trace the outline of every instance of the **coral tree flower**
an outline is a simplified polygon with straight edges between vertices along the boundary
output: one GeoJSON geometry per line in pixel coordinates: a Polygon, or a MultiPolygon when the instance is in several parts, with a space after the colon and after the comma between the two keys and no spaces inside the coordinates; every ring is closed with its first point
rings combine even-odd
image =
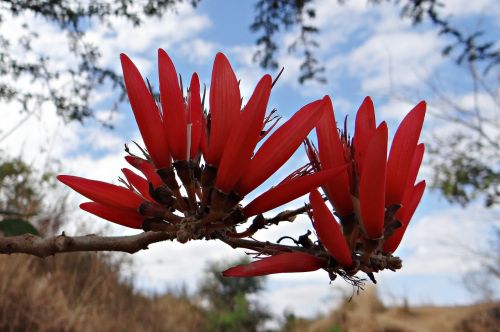
{"type": "Polygon", "coordinates": [[[304,234],[296,243],[300,248],[278,244],[266,246],[267,257],[248,264],[234,267],[224,271],[225,276],[257,276],[275,273],[302,272],[325,269],[332,277],[342,268],[342,277],[361,270],[369,274],[385,268],[400,268],[400,259],[391,255],[397,248],[425,190],[425,181],[415,184],[424,153],[424,145],[418,142],[425,114],[425,103],[421,102],[404,118],[396,132],[388,155],[388,129],[385,121],[377,125],[373,103],[369,97],[365,98],[356,115],[354,137],[338,130],[331,100],[327,96],[304,106],[274,130],[273,111],[266,115],[273,83],[271,75],[264,75],[258,82],[252,94],[243,105],[238,80],[227,58],[221,52],[216,55],[212,69],[208,112],[204,113],[205,95],[200,96],[200,82],[197,74],[193,73],[186,95],[174,65],[166,52],[160,49],[158,53],[159,100],[154,94],[130,59],[124,54],[120,56],[128,97],[146,149],[137,146],[144,156],[133,155],[127,147],[125,161],[140,173],[123,167],[119,185],[67,175],[57,176],[60,181],[92,201],[80,204],[81,209],[109,221],[131,228],[168,232],[181,243],[192,239],[219,238],[231,245],[249,248],[253,240],[242,239],[272,224],[292,219],[297,213],[308,211],[319,241],[315,243],[304,234]],[[319,152],[309,143],[307,152],[311,162],[288,176],[281,182],[243,206],[240,201],[273,175],[294,153],[315,127],[319,152]],[[285,211],[268,220],[263,214],[308,193],[311,204],[292,212],[285,211]],[[336,217],[329,210],[317,188],[322,188],[334,208],[336,217]],[[246,231],[238,233],[237,228],[255,216],[246,231]]]}
{"type": "Polygon", "coordinates": [[[159,169],[169,167],[171,160],[169,152],[168,143],[166,139],[162,139],[166,134],[161,117],[161,114],[153,97],[148,90],[138,70],[129,58],[124,53],[120,57],[122,65],[124,79],[127,92],[131,106],[143,140],[155,167],[159,169]]]}
{"type": "Polygon", "coordinates": [[[288,160],[297,149],[310,131],[316,126],[324,112],[326,103],[324,99],[308,104],[302,108],[272,134],[261,146],[249,163],[244,174],[237,184],[235,190],[239,195],[243,196],[250,192],[260,185],[288,160]]]}
{"type": "MultiPolygon", "coordinates": [[[[244,216],[256,215],[310,191],[311,216],[322,250],[315,247],[314,252],[321,252],[321,258],[311,254],[295,252],[278,254],[244,265],[237,266],[225,271],[224,276],[255,276],[276,273],[307,271],[323,268],[328,271],[340,268],[345,270],[348,275],[361,269],[374,278],[372,273],[385,268],[395,269],[400,267],[400,260],[391,256],[396,249],[425,189],[425,181],[415,183],[424,152],[424,145],[418,142],[425,114],[425,103],[421,102],[404,118],[397,130],[388,156],[388,126],[384,121],[377,126],[373,104],[369,97],[365,98],[356,115],[354,136],[351,142],[347,133],[338,130],[331,100],[326,96],[322,101],[322,119],[316,124],[319,152],[308,144],[308,157],[318,172],[295,179],[290,178],[256,198],[243,209],[244,216]],[[340,220],[340,224],[330,211],[315,187],[322,187],[340,220]],[[324,251],[335,260],[325,261],[324,251]],[[380,257],[385,257],[385,261],[379,265],[380,257]]],[[[252,189],[259,176],[249,176],[250,181],[240,180],[236,188],[244,192],[245,185],[252,189]]],[[[314,108],[315,102],[305,107],[314,108]]],[[[306,247],[311,250],[312,246],[310,242],[306,247]]],[[[259,151],[254,158],[258,159],[259,151]]]]}
{"type": "Polygon", "coordinates": [[[243,214],[247,217],[253,216],[275,208],[306,194],[313,188],[317,188],[330,179],[335,177],[340,173],[346,169],[346,165],[339,167],[296,178],[285,180],[277,186],[270,189],[257,197],[244,207],[243,214]]]}
{"type": "Polygon", "coordinates": [[[346,267],[349,267],[352,263],[352,259],[350,251],[342,232],[340,226],[333,216],[324,202],[319,192],[316,190],[311,192],[309,197],[313,211],[314,227],[316,230],[319,238],[329,254],[337,260],[341,264],[346,267]]]}
{"type": "Polygon", "coordinates": [[[240,114],[242,100],[240,95],[239,84],[234,72],[227,58],[222,53],[218,53],[215,58],[212,73],[210,92],[210,113],[211,117],[210,138],[207,138],[208,145],[206,154],[204,156],[208,165],[218,167],[233,125],[238,121],[240,114]]]}
{"type": "Polygon", "coordinates": [[[88,202],[80,204],[81,209],[95,215],[99,217],[117,224],[131,228],[139,229],[142,227],[144,218],[142,215],[135,211],[125,210],[102,204],[94,202],[88,202]]]}
{"type": "Polygon", "coordinates": [[[327,98],[307,104],[276,130],[266,137],[276,123],[271,123],[266,113],[273,83],[271,76],[265,75],[261,78],[247,102],[243,105],[237,78],[227,58],[221,52],[216,55],[213,66],[210,88],[208,113],[204,115],[198,75],[194,72],[186,95],[182,89],[175,66],[166,52],[160,49],[158,53],[159,86],[160,94],[159,101],[154,95],[151,87],[146,84],[133,62],[124,53],[120,56],[126,88],[134,116],[145,145],[146,149],[138,148],[144,153],[143,157],[134,155],[127,149],[126,161],[142,174],[126,168],[122,170],[125,179],[120,179],[125,186],[121,186],[62,174],[58,179],[94,202],[81,204],[81,208],[104,219],[138,229],[147,221],[154,222],[156,226],[163,223],[176,228],[184,241],[194,235],[184,233],[176,223],[181,219],[203,224],[206,230],[226,227],[230,230],[254,215],[260,214],[299,197],[330,180],[346,167],[345,163],[337,165],[333,169],[313,174],[302,174],[290,178],[244,207],[239,204],[243,198],[273,175],[292,155],[321,119],[326,109],[327,98]],[[262,145],[256,150],[259,141],[262,145]]]}
{"type": "Polygon", "coordinates": [[[306,272],[315,271],[327,265],[325,260],[309,254],[300,252],[287,252],[267,257],[247,264],[239,265],[228,269],[223,272],[224,277],[253,277],[281,273],[306,272]]]}
{"type": "MultiPolygon", "coordinates": [[[[388,159],[387,154],[388,139],[386,122],[376,126],[375,113],[372,101],[367,96],[359,109],[356,116],[354,137],[350,143],[346,132],[338,133],[331,103],[328,99],[327,109],[317,129],[318,144],[321,169],[329,169],[345,162],[352,162],[352,167],[329,181],[323,188],[341,220],[342,225],[352,230],[353,224],[359,225],[366,239],[382,241],[382,251],[391,253],[396,249],[424,191],[425,182],[414,185],[424,152],[424,146],[418,142],[425,115],[426,104],[422,101],[407,114],[399,126],[394,137],[388,159]],[[393,230],[395,221],[403,226],[393,230]]],[[[359,239],[348,238],[350,243],[359,239]]]]}

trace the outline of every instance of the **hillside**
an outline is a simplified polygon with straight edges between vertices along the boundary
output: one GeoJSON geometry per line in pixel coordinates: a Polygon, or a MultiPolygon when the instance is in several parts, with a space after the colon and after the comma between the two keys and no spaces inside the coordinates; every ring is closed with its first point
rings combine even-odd
{"type": "MultiPolygon", "coordinates": [[[[0,254],[0,332],[17,331],[79,331],[167,331],[181,332],[210,330],[209,315],[191,298],[167,293],[157,297],[148,297],[134,290],[131,280],[119,279],[120,271],[128,262],[105,255],[92,253],[78,254],[73,253],[44,259],[18,255],[6,256],[0,254]]],[[[500,303],[494,303],[457,307],[385,307],[378,298],[374,288],[368,288],[350,301],[346,300],[338,309],[323,317],[313,320],[297,318],[289,319],[280,331],[301,332],[449,332],[500,332],[500,303]]],[[[241,326],[235,329],[224,329],[224,331],[241,331],[241,326]]]]}
{"type": "Polygon", "coordinates": [[[113,260],[108,256],[93,253],[77,254],[72,253],[44,259],[18,255],[6,256],[0,254],[0,332],[15,331],[104,331],[202,331],[205,324],[202,311],[187,298],[168,294],[152,298],[134,291],[131,282],[118,279],[119,271],[127,262],[113,260]]]}
{"type": "Polygon", "coordinates": [[[500,331],[500,303],[491,303],[466,306],[454,306],[444,307],[432,306],[410,307],[385,307],[378,298],[373,288],[369,288],[358,296],[353,297],[351,301],[345,301],[339,309],[322,318],[311,320],[298,319],[289,326],[288,331],[297,332],[407,332],[495,332],[500,331]]]}

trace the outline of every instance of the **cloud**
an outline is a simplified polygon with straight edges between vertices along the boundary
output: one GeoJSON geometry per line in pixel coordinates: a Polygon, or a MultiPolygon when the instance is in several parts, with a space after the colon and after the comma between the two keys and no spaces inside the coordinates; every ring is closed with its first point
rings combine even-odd
{"type": "Polygon", "coordinates": [[[447,1],[442,11],[446,14],[458,16],[465,16],[478,15],[479,17],[484,16],[498,17],[500,12],[497,1],[493,0],[479,0],[472,2],[465,0],[447,1]]]}
{"type": "Polygon", "coordinates": [[[441,62],[440,48],[441,46],[435,33],[431,31],[423,33],[399,31],[385,34],[375,34],[345,57],[345,64],[351,74],[362,80],[361,89],[367,94],[378,94],[385,91],[387,93],[396,87],[400,89],[407,86],[416,87],[424,83],[426,79],[441,62]]]}
{"type": "Polygon", "coordinates": [[[112,68],[118,71],[120,70],[119,66],[118,55],[121,52],[125,53],[132,57],[135,63],[140,65],[142,74],[149,73],[154,66],[154,61],[150,60],[156,58],[156,54],[157,48],[163,48],[169,53],[175,53],[176,48],[188,41],[204,30],[209,28],[212,24],[208,16],[204,14],[200,14],[188,4],[182,4],[177,7],[175,12],[171,11],[166,13],[160,18],[149,18],[143,22],[140,26],[136,27],[125,19],[121,18],[115,18],[111,20],[112,29],[100,24],[94,24],[88,32],[86,37],[88,41],[92,42],[99,46],[102,55],[101,64],[112,68]]]}
{"type": "Polygon", "coordinates": [[[395,254],[402,253],[404,257],[404,267],[399,274],[412,275],[434,275],[461,274],[475,270],[480,267],[480,260],[476,255],[480,252],[488,252],[489,239],[496,234],[491,230],[500,225],[497,218],[500,210],[488,209],[480,205],[472,205],[465,209],[458,207],[450,207],[428,213],[419,219],[412,221],[406,233],[401,246],[395,254]]]}
{"type": "Polygon", "coordinates": [[[210,63],[216,53],[216,49],[218,48],[216,43],[204,40],[205,39],[196,38],[183,43],[182,43],[180,47],[180,53],[185,56],[186,56],[189,61],[196,64],[205,66],[210,63]]]}

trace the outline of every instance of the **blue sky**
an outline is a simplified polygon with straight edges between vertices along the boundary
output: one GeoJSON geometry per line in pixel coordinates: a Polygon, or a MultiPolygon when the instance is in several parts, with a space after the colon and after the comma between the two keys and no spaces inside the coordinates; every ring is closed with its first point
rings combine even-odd
{"type": "MultiPolygon", "coordinates": [[[[431,110],[439,105],[429,88],[429,82],[440,81],[451,89],[458,103],[467,104],[471,86],[463,77],[463,71],[439,54],[445,42],[432,27],[425,25],[414,28],[409,21],[401,20],[398,9],[392,5],[369,6],[363,1],[352,1],[342,8],[334,0],[318,1],[317,24],[321,31],[317,38],[322,45],[317,54],[326,67],[327,84],[310,83],[302,86],[297,82],[300,54],[288,54],[284,50],[296,31],[287,31],[279,35],[278,41],[282,49],[277,56],[286,69],[272,93],[269,109],[275,107],[285,119],[305,104],[328,94],[332,97],[338,120],[348,115],[352,123],[357,108],[366,95],[371,95],[375,104],[378,122],[388,120],[390,137],[402,118],[419,100],[426,98],[431,110]]],[[[253,19],[253,1],[203,0],[197,9],[184,6],[160,19],[151,19],[138,29],[121,20],[114,21],[115,31],[91,23],[88,38],[100,46],[103,54],[102,64],[119,70],[119,54],[125,51],[137,65],[144,76],[156,83],[156,53],[159,46],[168,52],[185,80],[196,70],[200,76],[200,80],[209,85],[212,62],[216,52],[221,51],[228,56],[241,82],[242,94],[246,101],[264,71],[251,61],[257,36],[250,33],[248,27],[253,19]]],[[[466,209],[449,205],[436,192],[427,191],[398,252],[404,258],[404,268],[397,273],[385,272],[380,274],[377,288],[387,303],[401,302],[406,298],[413,304],[448,304],[469,303],[475,300],[465,289],[461,280],[463,275],[475,271],[478,265],[463,246],[482,247],[494,222],[498,224],[499,210],[487,211],[476,202],[466,209]]],[[[12,155],[21,155],[38,167],[42,159],[56,159],[61,161],[63,172],[108,181],[115,181],[124,165],[122,144],[141,139],[127,103],[112,117],[116,130],[110,131],[91,121],[84,126],[77,124],[64,125],[50,107],[43,107],[43,117],[34,115],[2,143],[2,149],[12,155]]],[[[208,260],[230,259],[244,255],[244,251],[235,251],[224,245],[215,243],[197,242],[185,245],[166,243],[153,245],[151,249],[134,256],[136,285],[148,291],[157,291],[185,284],[192,290],[208,260]]],[[[288,308],[300,315],[311,316],[330,309],[350,289],[341,279],[330,284],[325,272],[279,275],[268,278],[268,289],[261,299],[277,314],[288,308]]],[[[479,25],[487,27],[493,37],[498,30],[499,9],[494,0],[468,1],[446,1],[446,13],[465,29],[479,25]]],[[[91,231],[109,235],[131,233],[76,210],[81,197],[70,193],[69,204],[75,208],[66,230],[73,234],[91,231]]],[[[50,47],[64,40],[57,28],[34,17],[30,24],[36,25],[41,37],[36,45],[58,60],[56,65],[71,66],[72,62],[67,49],[50,47]]],[[[276,240],[283,232],[298,236],[310,228],[310,222],[303,217],[293,223],[273,228],[258,238],[276,240]]],[[[114,96],[110,90],[103,88],[91,96],[99,118],[108,118],[114,96]]],[[[15,104],[0,104],[3,120],[0,124],[1,132],[9,131],[24,115],[19,115],[15,104]]],[[[428,115],[422,138],[424,142],[437,132],[445,133],[457,129],[428,115]]],[[[272,180],[279,179],[306,160],[301,150],[272,180]]],[[[19,18],[7,18],[9,23],[1,27],[11,29],[11,36],[15,39],[19,18]]],[[[52,196],[54,200],[69,191],[62,187],[52,196]]],[[[425,165],[419,178],[425,179],[431,172],[425,165]]],[[[31,89],[44,88],[20,81],[31,89]]],[[[300,199],[289,206],[300,206],[300,199]]]]}

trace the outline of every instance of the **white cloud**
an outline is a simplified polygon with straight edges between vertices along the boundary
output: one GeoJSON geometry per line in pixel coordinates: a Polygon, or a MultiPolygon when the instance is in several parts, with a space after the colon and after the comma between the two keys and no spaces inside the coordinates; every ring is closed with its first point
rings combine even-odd
{"type": "Polygon", "coordinates": [[[195,38],[195,39],[182,43],[180,47],[180,53],[185,56],[186,56],[188,60],[199,65],[205,66],[210,63],[216,53],[217,49],[217,44],[209,41],[204,40],[199,38],[195,38]]]}
{"type": "Polygon", "coordinates": [[[188,4],[182,4],[177,7],[175,12],[168,12],[160,18],[151,18],[144,21],[139,27],[135,27],[125,19],[117,18],[111,20],[113,31],[101,24],[95,24],[89,31],[86,38],[100,47],[102,56],[101,62],[104,66],[108,66],[119,71],[120,68],[118,58],[119,53],[123,52],[129,55],[138,66],[142,67],[140,71],[144,74],[149,73],[154,66],[152,59],[156,59],[156,53],[158,48],[162,48],[168,53],[174,52],[175,48],[189,40],[205,29],[208,29],[212,24],[207,15],[200,14],[188,4]],[[146,54],[144,58],[138,57],[142,54],[146,54]]]}
{"type": "Polygon", "coordinates": [[[400,123],[401,121],[416,104],[412,105],[409,101],[394,98],[390,98],[388,102],[384,105],[375,105],[376,114],[378,121],[392,119],[399,120],[396,122],[400,123]]]}
{"type": "Polygon", "coordinates": [[[450,1],[446,1],[444,9],[440,11],[448,14],[460,16],[469,16],[473,15],[497,17],[500,12],[497,1],[493,0],[478,0],[473,2],[465,0],[454,0],[450,1]]]}
{"type": "Polygon", "coordinates": [[[439,42],[435,32],[427,32],[423,33],[398,31],[390,34],[376,34],[351,52],[346,58],[345,63],[351,73],[362,80],[361,89],[368,94],[377,94],[384,91],[387,93],[396,87],[400,89],[406,86],[416,87],[422,84],[436,66],[440,64],[441,59],[439,42]]]}
{"type": "Polygon", "coordinates": [[[404,266],[400,274],[411,275],[433,275],[462,274],[479,268],[480,261],[475,255],[479,252],[487,250],[488,240],[496,234],[491,232],[492,228],[500,226],[498,219],[499,210],[490,210],[478,205],[472,205],[466,209],[458,207],[450,207],[428,214],[420,219],[412,221],[406,233],[401,246],[396,253],[404,253],[404,266]]]}

